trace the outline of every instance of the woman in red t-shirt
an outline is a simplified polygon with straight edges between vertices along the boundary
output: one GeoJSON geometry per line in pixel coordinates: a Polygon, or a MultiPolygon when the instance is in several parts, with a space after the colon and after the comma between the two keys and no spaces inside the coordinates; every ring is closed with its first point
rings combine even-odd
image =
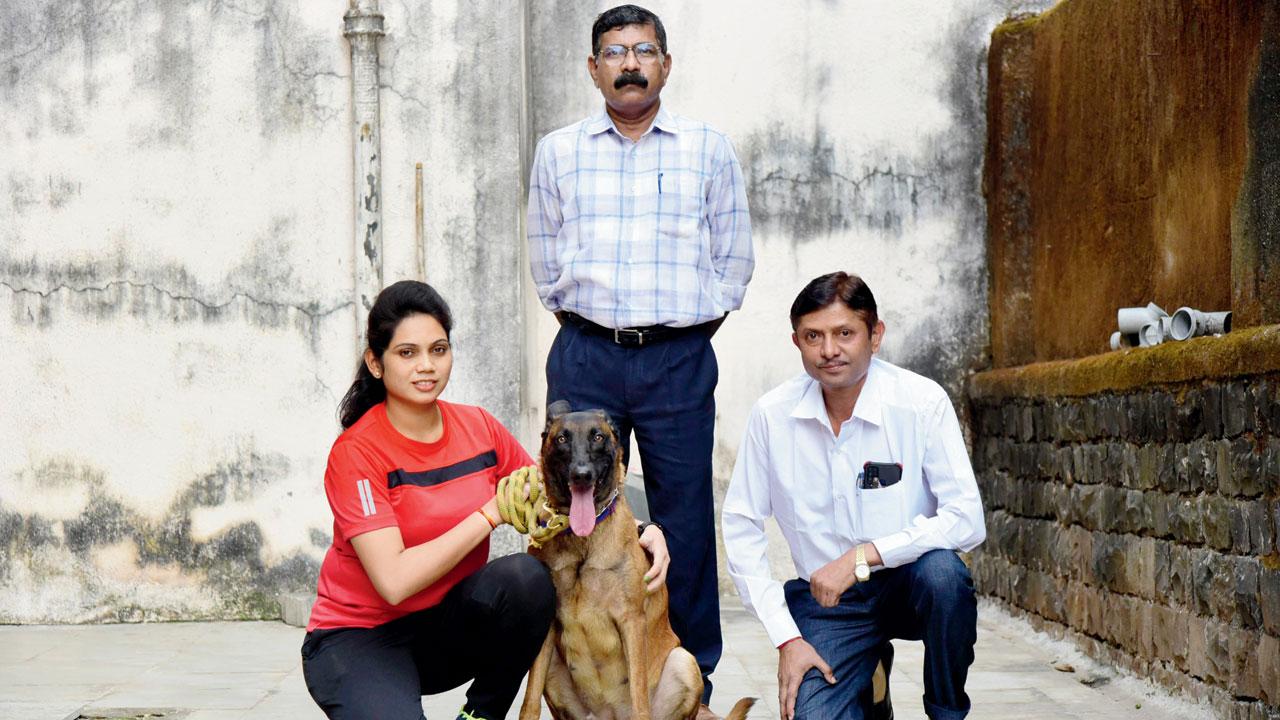
{"type": "Polygon", "coordinates": [[[508,555],[487,563],[489,534],[501,522],[495,496],[497,479],[534,462],[503,426],[483,409],[439,400],[451,374],[450,311],[439,293],[424,283],[403,280],[382,290],[369,314],[366,349],[355,379],[339,408],[344,431],[332,447],[325,476],[325,490],[334,514],[333,542],[321,567],[317,596],[302,649],[304,676],[311,695],[330,718],[422,718],[421,695],[438,693],[472,681],[462,715],[489,720],[504,718],[545,637],[554,613],[555,593],[546,567],[527,554],[508,555]]]}

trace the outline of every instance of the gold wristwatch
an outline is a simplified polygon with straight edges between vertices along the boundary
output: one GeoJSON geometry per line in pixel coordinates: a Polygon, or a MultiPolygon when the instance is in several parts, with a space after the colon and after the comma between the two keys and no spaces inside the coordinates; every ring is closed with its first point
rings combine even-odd
{"type": "Polygon", "coordinates": [[[856,548],[855,555],[855,577],[857,582],[864,582],[870,579],[871,572],[866,557],[865,549],[863,544],[859,544],[856,548]]]}

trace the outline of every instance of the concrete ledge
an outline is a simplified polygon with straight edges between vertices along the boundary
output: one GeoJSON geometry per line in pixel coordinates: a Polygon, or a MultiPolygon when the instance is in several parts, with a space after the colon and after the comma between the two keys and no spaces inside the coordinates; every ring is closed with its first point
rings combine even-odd
{"type": "Polygon", "coordinates": [[[1068,397],[1129,390],[1142,387],[1280,372],[1280,324],[1234,331],[1219,337],[1198,338],[1181,342],[1168,342],[1152,348],[1137,348],[1072,360],[1044,362],[983,372],[971,377],[969,384],[969,395],[971,399],[988,400],[1015,397],[1068,397]]]}
{"type": "Polygon", "coordinates": [[[292,626],[305,628],[308,623],[312,606],[317,598],[314,594],[300,593],[281,593],[278,597],[281,610],[281,619],[284,623],[292,626]]]}

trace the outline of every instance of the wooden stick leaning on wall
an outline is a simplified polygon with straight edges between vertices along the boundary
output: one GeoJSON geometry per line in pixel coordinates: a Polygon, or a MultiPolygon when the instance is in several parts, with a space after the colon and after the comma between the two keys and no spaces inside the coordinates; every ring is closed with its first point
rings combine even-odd
{"type": "Polygon", "coordinates": [[[426,261],[423,190],[423,164],[420,162],[415,164],[415,246],[417,279],[426,283],[426,261]]]}

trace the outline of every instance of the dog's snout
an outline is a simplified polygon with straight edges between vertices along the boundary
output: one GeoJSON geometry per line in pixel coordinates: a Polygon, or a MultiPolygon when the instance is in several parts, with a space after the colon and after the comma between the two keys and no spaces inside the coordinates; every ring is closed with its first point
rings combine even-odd
{"type": "Polygon", "coordinates": [[[585,463],[576,464],[570,469],[569,476],[571,484],[582,486],[592,484],[594,474],[590,465],[585,463]]]}

